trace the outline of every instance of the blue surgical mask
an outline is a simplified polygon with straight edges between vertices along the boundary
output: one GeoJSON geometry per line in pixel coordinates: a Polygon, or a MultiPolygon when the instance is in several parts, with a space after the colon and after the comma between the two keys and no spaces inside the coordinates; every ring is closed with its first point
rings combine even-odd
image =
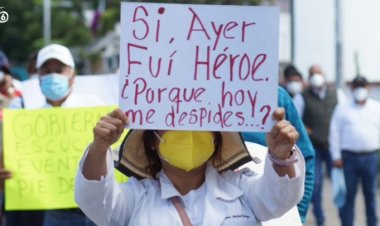
{"type": "Polygon", "coordinates": [[[57,73],[53,73],[45,75],[44,75],[40,77],[40,85],[42,92],[45,96],[48,99],[54,101],[62,100],[64,98],[68,95],[70,91],[69,82],[69,78],[68,76],[57,73]]]}

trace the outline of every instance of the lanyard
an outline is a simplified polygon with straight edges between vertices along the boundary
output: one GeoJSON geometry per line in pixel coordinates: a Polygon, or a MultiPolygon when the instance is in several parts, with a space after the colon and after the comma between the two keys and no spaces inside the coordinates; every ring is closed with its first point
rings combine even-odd
{"type": "Polygon", "coordinates": [[[191,222],[183,206],[179,197],[177,196],[173,196],[175,197],[171,197],[170,200],[176,209],[178,213],[180,216],[183,226],[192,226],[191,222]]]}

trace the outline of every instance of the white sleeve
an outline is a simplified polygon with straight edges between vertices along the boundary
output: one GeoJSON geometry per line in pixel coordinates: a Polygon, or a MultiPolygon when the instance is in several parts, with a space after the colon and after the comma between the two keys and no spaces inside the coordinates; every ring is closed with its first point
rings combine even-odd
{"type": "Polygon", "coordinates": [[[122,226],[127,225],[129,217],[134,205],[134,197],[132,193],[126,200],[125,194],[128,193],[122,189],[121,185],[118,184],[114,178],[114,169],[111,151],[109,149],[107,156],[107,175],[102,177],[100,180],[87,180],[84,176],[82,172],[83,163],[87,156],[88,150],[84,155],[80,163],[75,182],[75,200],[83,212],[94,222],[99,226],[106,226],[110,225],[115,226],[122,226]]]}
{"type": "Polygon", "coordinates": [[[334,110],[332,116],[330,123],[329,134],[328,141],[329,139],[329,150],[333,161],[336,160],[340,160],[341,158],[341,149],[340,142],[341,138],[340,133],[341,122],[340,124],[341,112],[341,108],[343,104],[338,104],[334,110]]]}
{"type": "Polygon", "coordinates": [[[296,171],[296,176],[292,178],[287,176],[280,177],[274,170],[272,161],[266,156],[263,175],[259,178],[244,176],[240,176],[239,187],[244,191],[244,195],[259,221],[265,221],[282,216],[284,214],[296,205],[302,199],[304,191],[305,169],[305,162],[300,150],[296,146],[296,153],[298,162],[294,164],[296,171]]]}

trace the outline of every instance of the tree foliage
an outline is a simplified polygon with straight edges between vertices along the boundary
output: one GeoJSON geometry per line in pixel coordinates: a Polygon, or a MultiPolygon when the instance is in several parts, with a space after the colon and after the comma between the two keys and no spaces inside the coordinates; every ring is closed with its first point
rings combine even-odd
{"type": "MultiPolygon", "coordinates": [[[[43,1],[41,0],[30,1],[18,0],[2,0],[0,3],[0,7],[4,7],[3,10],[7,11],[9,15],[9,19],[6,23],[0,24],[0,49],[5,52],[12,62],[17,64],[18,63],[25,62],[31,53],[38,50],[45,44],[43,38],[43,1]]],[[[85,25],[80,15],[82,14],[72,8],[63,8],[59,6],[59,0],[52,0],[51,19],[51,38],[52,42],[70,46],[75,46],[88,44],[92,39],[91,31],[85,25]]]]}
{"type": "Polygon", "coordinates": [[[41,28],[42,20],[41,9],[36,8],[32,1],[12,0],[1,0],[0,5],[9,15],[9,20],[5,23],[0,24],[0,49],[4,51],[10,59],[14,60],[19,61],[25,60],[32,51],[38,48],[38,39],[42,37],[42,32],[41,28]]]}

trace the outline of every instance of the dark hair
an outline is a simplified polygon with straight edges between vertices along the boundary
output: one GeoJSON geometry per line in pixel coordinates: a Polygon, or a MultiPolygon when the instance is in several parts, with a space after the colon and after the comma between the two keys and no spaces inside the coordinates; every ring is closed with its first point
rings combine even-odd
{"type": "Polygon", "coordinates": [[[364,76],[358,75],[353,79],[352,83],[352,87],[354,88],[361,87],[366,87],[368,85],[368,81],[367,80],[364,76]]]}
{"type": "Polygon", "coordinates": [[[286,66],[284,70],[284,75],[285,79],[289,79],[290,77],[297,76],[301,78],[302,80],[303,78],[301,74],[297,69],[295,66],[290,64],[291,65],[286,66]]]}
{"type": "MultiPolygon", "coordinates": [[[[146,171],[153,177],[151,178],[157,179],[157,173],[161,170],[162,166],[161,161],[158,155],[156,148],[156,143],[158,139],[157,138],[154,133],[154,130],[145,130],[143,134],[143,139],[145,155],[148,162],[148,166],[146,167],[146,171]]],[[[210,158],[213,162],[214,164],[221,165],[222,161],[221,154],[222,141],[222,137],[220,132],[214,132],[214,138],[215,148],[214,152],[210,158]]]]}
{"type": "Polygon", "coordinates": [[[156,179],[156,174],[160,171],[162,167],[161,162],[157,153],[155,143],[157,138],[156,137],[154,133],[154,130],[145,130],[143,134],[143,139],[145,155],[148,162],[148,166],[146,167],[146,171],[148,171],[151,176],[156,179]]]}

